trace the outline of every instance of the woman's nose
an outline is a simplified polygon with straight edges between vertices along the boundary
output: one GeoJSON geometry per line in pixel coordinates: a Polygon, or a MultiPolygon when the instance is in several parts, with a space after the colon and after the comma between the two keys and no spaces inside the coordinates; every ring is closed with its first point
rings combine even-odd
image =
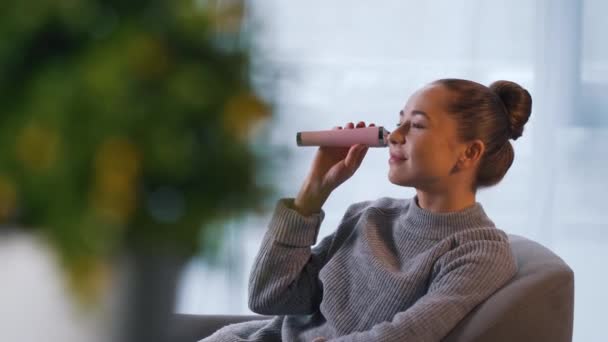
{"type": "Polygon", "coordinates": [[[391,132],[388,137],[388,140],[390,144],[403,144],[405,139],[404,138],[402,134],[396,130],[395,130],[391,132]]]}

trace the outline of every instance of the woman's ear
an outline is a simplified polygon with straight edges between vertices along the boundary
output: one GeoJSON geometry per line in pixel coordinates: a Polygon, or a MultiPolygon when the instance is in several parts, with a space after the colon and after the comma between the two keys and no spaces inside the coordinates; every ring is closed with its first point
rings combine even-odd
{"type": "Polygon", "coordinates": [[[480,161],[482,157],[485,150],[485,145],[482,140],[477,139],[468,143],[465,149],[462,153],[458,160],[456,165],[456,169],[461,170],[476,167],[480,161]]]}
{"type": "Polygon", "coordinates": [[[475,165],[480,162],[481,159],[485,150],[485,145],[482,140],[477,139],[473,141],[469,144],[469,145],[465,152],[465,154],[467,161],[475,165]]]}

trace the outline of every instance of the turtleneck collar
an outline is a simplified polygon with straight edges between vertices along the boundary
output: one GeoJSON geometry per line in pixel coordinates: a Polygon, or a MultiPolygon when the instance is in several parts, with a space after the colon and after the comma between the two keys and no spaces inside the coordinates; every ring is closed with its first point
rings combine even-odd
{"type": "Polygon", "coordinates": [[[422,208],[418,205],[417,196],[415,196],[409,200],[409,204],[406,208],[407,211],[401,216],[402,224],[407,231],[424,238],[433,239],[441,239],[459,231],[467,229],[485,227],[494,227],[495,225],[486,214],[481,204],[477,202],[473,205],[461,210],[453,212],[435,213],[422,208]]]}

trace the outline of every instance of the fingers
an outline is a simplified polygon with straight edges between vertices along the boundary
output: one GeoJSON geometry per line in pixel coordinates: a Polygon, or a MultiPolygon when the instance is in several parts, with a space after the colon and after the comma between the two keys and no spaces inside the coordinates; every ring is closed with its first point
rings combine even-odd
{"type": "Polygon", "coordinates": [[[349,148],[346,158],[344,159],[344,163],[347,168],[352,172],[357,169],[356,168],[357,160],[357,156],[359,153],[358,151],[361,145],[354,145],[349,148]]]}
{"type": "MultiPolygon", "coordinates": [[[[356,124],[356,128],[362,128],[366,127],[366,125],[364,121],[360,121],[356,124]]],[[[350,122],[346,125],[350,128],[351,128],[355,127],[352,122],[350,122]]],[[[374,123],[370,123],[369,127],[374,127],[375,125],[374,123]]]]}
{"type": "MultiPolygon", "coordinates": [[[[355,126],[353,122],[348,122],[344,127],[344,128],[349,129],[355,128],[362,128],[366,127],[366,125],[364,121],[359,121],[356,126],[355,126]]],[[[342,126],[335,126],[331,129],[343,129],[343,127],[342,126]]],[[[369,127],[375,127],[375,124],[370,122],[369,127]]]]}
{"type": "Polygon", "coordinates": [[[360,165],[364,158],[369,148],[367,145],[362,145],[359,150],[357,154],[358,164],[359,165],[360,165]]]}
{"type": "Polygon", "coordinates": [[[352,172],[356,171],[356,170],[361,164],[369,148],[367,145],[361,144],[353,145],[349,150],[347,155],[345,161],[346,166],[351,169],[352,172]]]}

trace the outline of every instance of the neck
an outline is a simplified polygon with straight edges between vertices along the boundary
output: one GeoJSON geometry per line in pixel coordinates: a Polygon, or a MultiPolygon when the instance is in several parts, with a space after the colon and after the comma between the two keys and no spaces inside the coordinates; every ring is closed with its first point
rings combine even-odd
{"type": "Polygon", "coordinates": [[[474,205],[476,202],[475,194],[470,191],[458,191],[436,192],[424,191],[416,188],[418,203],[419,207],[435,213],[459,211],[474,205]]]}
{"type": "Polygon", "coordinates": [[[400,216],[400,226],[411,233],[424,238],[437,240],[445,238],[460,231],[485,227],[495,227],[494,223],[487,216],[481,204],[477,203],[458,211],[446,212],[434,212],[421,208],[415,201],[416,197],[407,202],[407,210],[404,215],[400,216]]]}

